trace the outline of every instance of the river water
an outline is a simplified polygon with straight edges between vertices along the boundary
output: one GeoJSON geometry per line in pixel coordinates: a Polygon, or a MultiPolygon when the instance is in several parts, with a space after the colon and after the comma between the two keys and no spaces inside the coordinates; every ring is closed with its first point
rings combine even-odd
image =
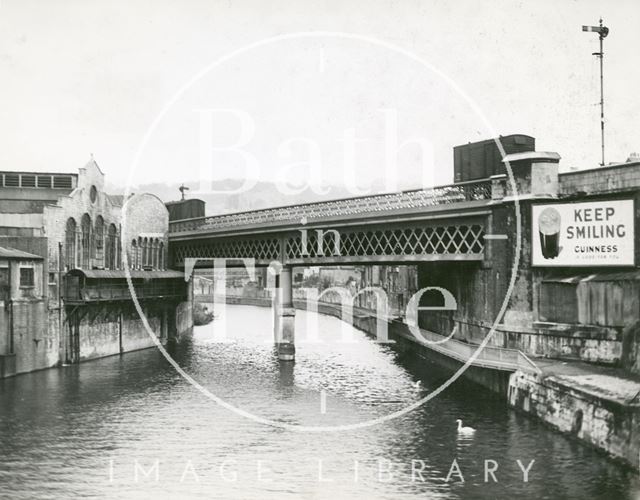
{"type": "MultiPolygon", "coordinates": [[[[640,499],[638,475],[600,454],[508,409],[504,402],[460,380],[420,408],[393,420],[355,430],[306,432],[265,425],[220,406],[184,380],[155,348],[73,366],[39,372],[0,381],[0,498],[17,499],[52,498],[181,498],[262,499],[266,498],[395,499],[408,498],[477,499],[511,498],[528,499],[640,499]],[[458,437],[456,418],[477,429],[474,437],[458,437]],[[485,483],[485,460],[491,469],[498,467],[485,483]],[[527,483],[521,469],[529,467],[527,483]]],[[[298,311],[296,327],[303,338],[309,320],[316,321],[322,342],[300,344],[294,367],[277,363],[270,342],[271,318],[269,309],[246,306],[228,306],[224,316],[237,341],[223,344],[212,341],[217,323],[195,329],[193,338],[170,352],[184,370],[215,396],[252,415],[294,426],[324,427],[357,424],[396,412],[436,389],[447,378],[423,360],[398,356],[389,347],[375,343],[357,330],[347,331],[338,319],[298,311]],[[351,342],[341,342],[347,332],[351,342]]]]}

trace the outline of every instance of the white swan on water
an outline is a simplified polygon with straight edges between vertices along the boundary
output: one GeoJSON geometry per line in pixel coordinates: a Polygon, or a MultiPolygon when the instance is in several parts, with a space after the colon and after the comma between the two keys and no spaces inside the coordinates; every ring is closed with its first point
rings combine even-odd
{"type": "Polygon", "coordinates": [[[458,425],[457,430],[459,434],[465,434],[467,435],[475,433],[475,429],[471,427],[463,427],[462,425],[462,421],[461,419],[457,419],[456,421],[458,425]]]}

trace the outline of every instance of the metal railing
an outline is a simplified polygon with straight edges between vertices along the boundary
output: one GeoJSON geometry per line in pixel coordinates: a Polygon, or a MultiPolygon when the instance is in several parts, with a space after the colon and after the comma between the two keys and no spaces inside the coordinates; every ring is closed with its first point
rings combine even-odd
{"type": "Polygon", "coordinates": [[[169,225],[169,233],[175,233],[207,229],[221,229],[278,222],[285,223],[308,221],[330,217],[347,216],[363,214],[458,203],[467,201],[490,200],[492,196],[492,182],[489,178],[480,180],[464,182],[424,189],[412,190],[393,193],[370,195],[323,202],[314,202],[296,205],[248,211],[238,213],[172,221],[169,225]]]}
{"type": "Polygon", "coordinates": [[[523,353],[516,349],[502,348],[488,345],[480,350],[479,345],[466,343],[452,338],[447,340],[445,336],[422,329],[419,330],[422,339],[408,333],[401,331],[397,333],[406,338],[410,338],[432,350],[464,363],[473,358],[471,365],[488,368],[512,371],[519,370],[540,372],[539,368],[523,353]]]}

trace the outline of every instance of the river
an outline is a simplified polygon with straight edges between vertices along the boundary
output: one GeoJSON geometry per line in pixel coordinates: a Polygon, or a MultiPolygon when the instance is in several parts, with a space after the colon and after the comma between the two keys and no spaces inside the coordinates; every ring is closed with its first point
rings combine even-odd
{"type": "MultiPolygon", "coordinates": [[[[310,432],[265,425],[221,406],[185,381],[155,348],[76,365],[38,372],[0,381],[0,497],[9,499],[122,498],[285,499],[289,498],[372,499],[434,498],[451,499],[640,499],[640,486],[637,474],[595,451],[507,408],[503,400],[460,380],[420,408],[384,423],[351,430],[310,432]],[[455,420],[459,418],[477,430],[473,437],[458,437],[455,420]],[[494,472],[485,475],[485,460],[494,472]],[[522,469],[528,469],[527,482],[522,469]]],[[[255,416],[294,426],[326,427],[357,424],[397,412],[439,387],[447,377],[422,360],[395,354],[388,346],[375,343],[356,329],[349,332],[351,342],[338,342],[346,332],[338,319],[322,316],[310,318],[317,322],[321,341],[299,345],[295,365],[277,363],[270,342],[271,318],[269,309],[246,306],[228,306],[224,316],[237,341],[223,344],[212,341],[215,324],[195,328],[193,338],[175,347],[170,353],[183,369],[216,397],[255,416]]],[[[302,335],[311,313],[297,312],[296,327],[302,335]]]]}

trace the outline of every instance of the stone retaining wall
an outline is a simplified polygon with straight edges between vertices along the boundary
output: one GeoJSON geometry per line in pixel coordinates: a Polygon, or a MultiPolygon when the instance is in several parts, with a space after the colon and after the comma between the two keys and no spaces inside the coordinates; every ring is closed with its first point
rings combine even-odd
{"type": "Polygon", "coordinates": [[[571,435],[622,460],[637,469],[639,465],[640,443],[640,406],[631,402],[621,402],[596,396],[572,387],[552,376],[545,377],[517,372],[511,375],[508,397],[509,405],[539,418],[558,430],[571,435]]]}

